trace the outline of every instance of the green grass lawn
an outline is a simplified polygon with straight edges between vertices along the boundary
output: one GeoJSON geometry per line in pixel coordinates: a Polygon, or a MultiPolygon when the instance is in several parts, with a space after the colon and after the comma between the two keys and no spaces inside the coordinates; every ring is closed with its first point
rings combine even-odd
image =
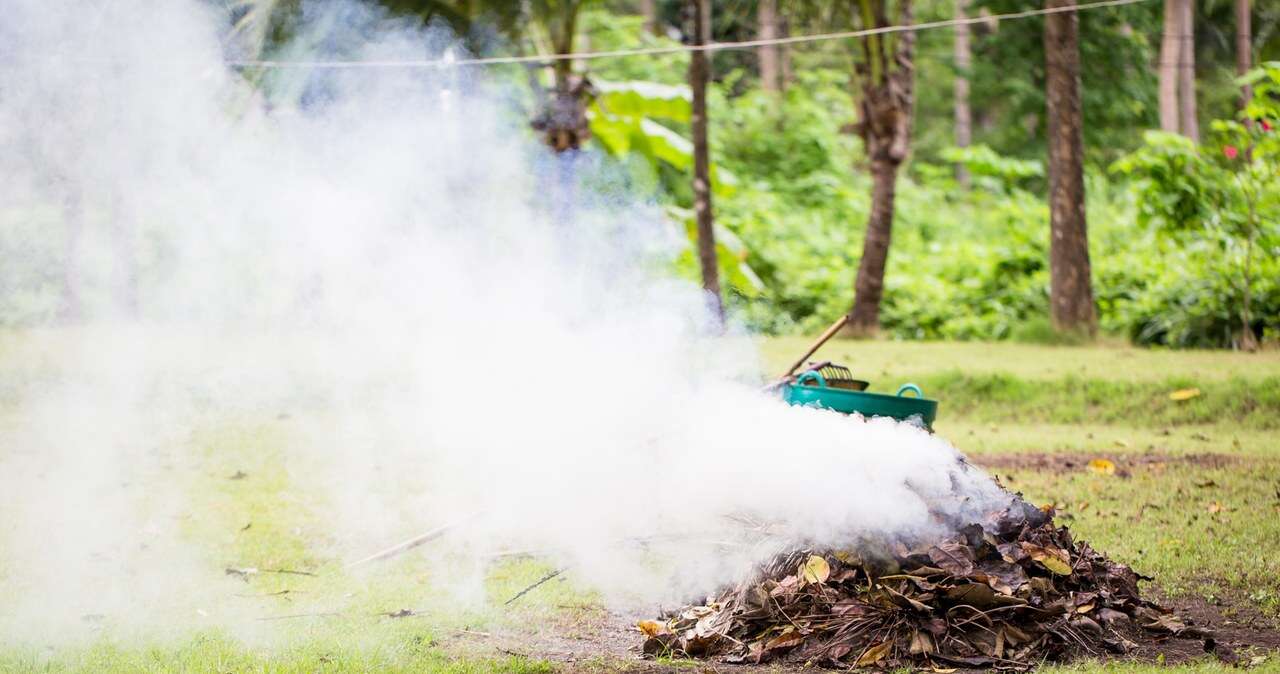
{"type": "MultiPolygon", "coordinates": [[[[1038,503],[1054,503],[1077,537],[1149,575],[1166,595],[1206,597],[1232,610],[1275,616],[1280,610],[1280,419],[1280,354],[1143,351],[1118,347],[1042,347],[1007,344],[931,344],[839,341],[817,355],[848,364],[881,391],[912,380],[942,401],[936,430],[1005,482],[1038,503]],[[1089,458],[1110,458],[1122,468],[1116,475],[1092,473],[1082,463],[1089,458]],[[1195,386],[1201,395],[1183,403],[1168,399],[1170,391],[1195,386]]],[[[536,648],[487,636],[519,634],[533,641],[551,633],[589,646],[603,615],[598,597],[562,577],[549,582],[508,610],[501,603],[550,569],[533,558],[491,564],[468,602],[445,590],[456,581],[410,555],[360,571],[347,571],[323,543],[322,501],[305,486],[305,473],[286,464],[288,436],[267,419],[194,428],[190,440],[198,463],[184,488],[191,509],[181,533],[204,552],[202,573],[217,579],[217,596],[199,597],[202,612],[238,618],[236,630],[212,619],[207,627],[158,635],[104,629],[97,638],[51,651],[0,645],[0,672],[363,672],[367,671],[538,672],[572,669],[611,670],[629,663],[584,652],[574,665],[544,660],[536,648]],[[225,567],[261,569],[244,579],[225,573],[225,567]],[[269,569],[305,570],[317,575],[267,573],[269,569]],[[415,611],[411,617],[388,617],[403,608],[415,611]]],[[[804,348],[805,339],[763,341],[764,357],[775,372],[804,348]]],[[[1082,663],[1048,671],[1146,673],[1160,668],[1150,664],[1082,663]]],[[[1178,668],[1187,672],[1221,671],[1217,663],[1202,662],[1178,668]]],[[[194,620],[189,613],[173,617],[175,625],[194,620]]],[[[26,367],[0,361],[0,371],[26,367]]],[[[1261,668],[1275,667],[1280,657],[1274,654],[1261,668]]],[[[0,539],[0,581],[5,543],[0,539]]]]}

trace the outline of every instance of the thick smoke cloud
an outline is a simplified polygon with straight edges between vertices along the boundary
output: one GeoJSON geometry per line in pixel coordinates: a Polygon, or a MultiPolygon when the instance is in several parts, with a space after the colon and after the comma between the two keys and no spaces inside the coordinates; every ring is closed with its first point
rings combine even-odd
{"type": "MultiPolygon", "coordinates": [[[[293,486],[314,494],[328,530],[309,545],[324,559],[349,559],[437,523],[467,521],[438,545],[459,554],[518,548],[539,549],[614,602],[655,602],[711,589],[769,550],[768,545],[715,548],[705,543],[740,540],[742,519],[771,523],[784,539],[840,543],[930,535],[946,517],[971,517],[1002,504],[1004,494],[943,441],[909,426],[789,407],[758,392],[759,364],[746,336],[715,337],[700,290],[664,272],[682,238],[652,205],[610,184],[605,162],[581,156],[577,170],[607,172],[574,184],[527,132],[500,81],[468,70],[352,70],[276,74],[275,90],[297,94],[268,100],[225,65],[227,18],[211,2],[128,0],[105,3],[8,0],[0,27],[0,321],[5,322],[0,419],[0,642],[74,633],[92,616],[148,629],[171,609],[184,616],[213,600],[220,563],[190,533],[192,495],[211,447],[192,439],[209,430],[277,423],[293,486]]],[[[450,48],[449,36],[399,26],[362,5],[325,3],[308,18],[323,24],[344,58],[424,58],[450,48]]],[[[211,619],[243,619],[230,610],[211,619]]]]}

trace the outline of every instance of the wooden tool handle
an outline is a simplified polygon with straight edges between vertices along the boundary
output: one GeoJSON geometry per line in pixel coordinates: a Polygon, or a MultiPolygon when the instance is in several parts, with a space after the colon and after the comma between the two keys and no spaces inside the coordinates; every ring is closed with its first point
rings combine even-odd
{"type": "Polygon", "coordinates": [[[785,379],[789,377],[799,368],[820,348],[842,328],[849,322],[849,315],[845,314],[823,332],[802,356],[792,364],[788,370],[780,378],[785,379]]]}

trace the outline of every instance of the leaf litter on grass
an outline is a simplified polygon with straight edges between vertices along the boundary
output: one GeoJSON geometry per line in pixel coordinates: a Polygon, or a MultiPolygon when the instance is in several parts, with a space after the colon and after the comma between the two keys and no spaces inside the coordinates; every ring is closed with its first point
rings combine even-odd
{"type": "Polygon", "coordinates": [[[811,547],[795,547],[772,557],[744,582],[667,616],[666,622],[641,621],[645,655],[710,658],[732,663],[797,662],[837,667],[983,667],[1024,670],[1040,662],[1135,652],[1140,643],[1172,637],[1206,639],[1206,648],[1212,647],[1211,634],[1140,596],[1138,582],[1148,579],[1075,540],[1066,527],[1055,527],[1052,510],[1040,510],[1018,497],[1008,509],[990,516],[984,524],[968,524],[940,541],[909,548],[899,542],[872,553],[811,547]]]}

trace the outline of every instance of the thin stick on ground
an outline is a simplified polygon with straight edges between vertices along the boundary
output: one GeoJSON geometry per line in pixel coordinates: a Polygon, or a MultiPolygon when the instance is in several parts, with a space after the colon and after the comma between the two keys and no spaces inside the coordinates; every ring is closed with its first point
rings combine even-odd
{"type": "Polygon", "coordinates": [[[313,572],[288,569],[262,569],[259,573],[268,573],[292,575],[298,575],[314,577],[318,575],[313,572]]]}
{"type": "Polygon", "coordinates": [[[388,548],[347,564],[344,568],[349,569],[371,562],[390,558],[431,541],[439,538],[468,519],[476,516],[472,516],[440,526],[388,548]]]}
{"type": "Polygon", "coordinates": [[[341,616],[342,614],[338,612],[319,612],[317,613],[306,613],[264,617],[256,619],[259,621],[270,621],[314,617],[332,617],[341,616]]]}
{"type": "Polygon", "coordinates": [[[528,593],[545,583],[561,575],[567,568],[559,568],[549,573],[504,602],[504,606],[510,605],[528,593]]]}

